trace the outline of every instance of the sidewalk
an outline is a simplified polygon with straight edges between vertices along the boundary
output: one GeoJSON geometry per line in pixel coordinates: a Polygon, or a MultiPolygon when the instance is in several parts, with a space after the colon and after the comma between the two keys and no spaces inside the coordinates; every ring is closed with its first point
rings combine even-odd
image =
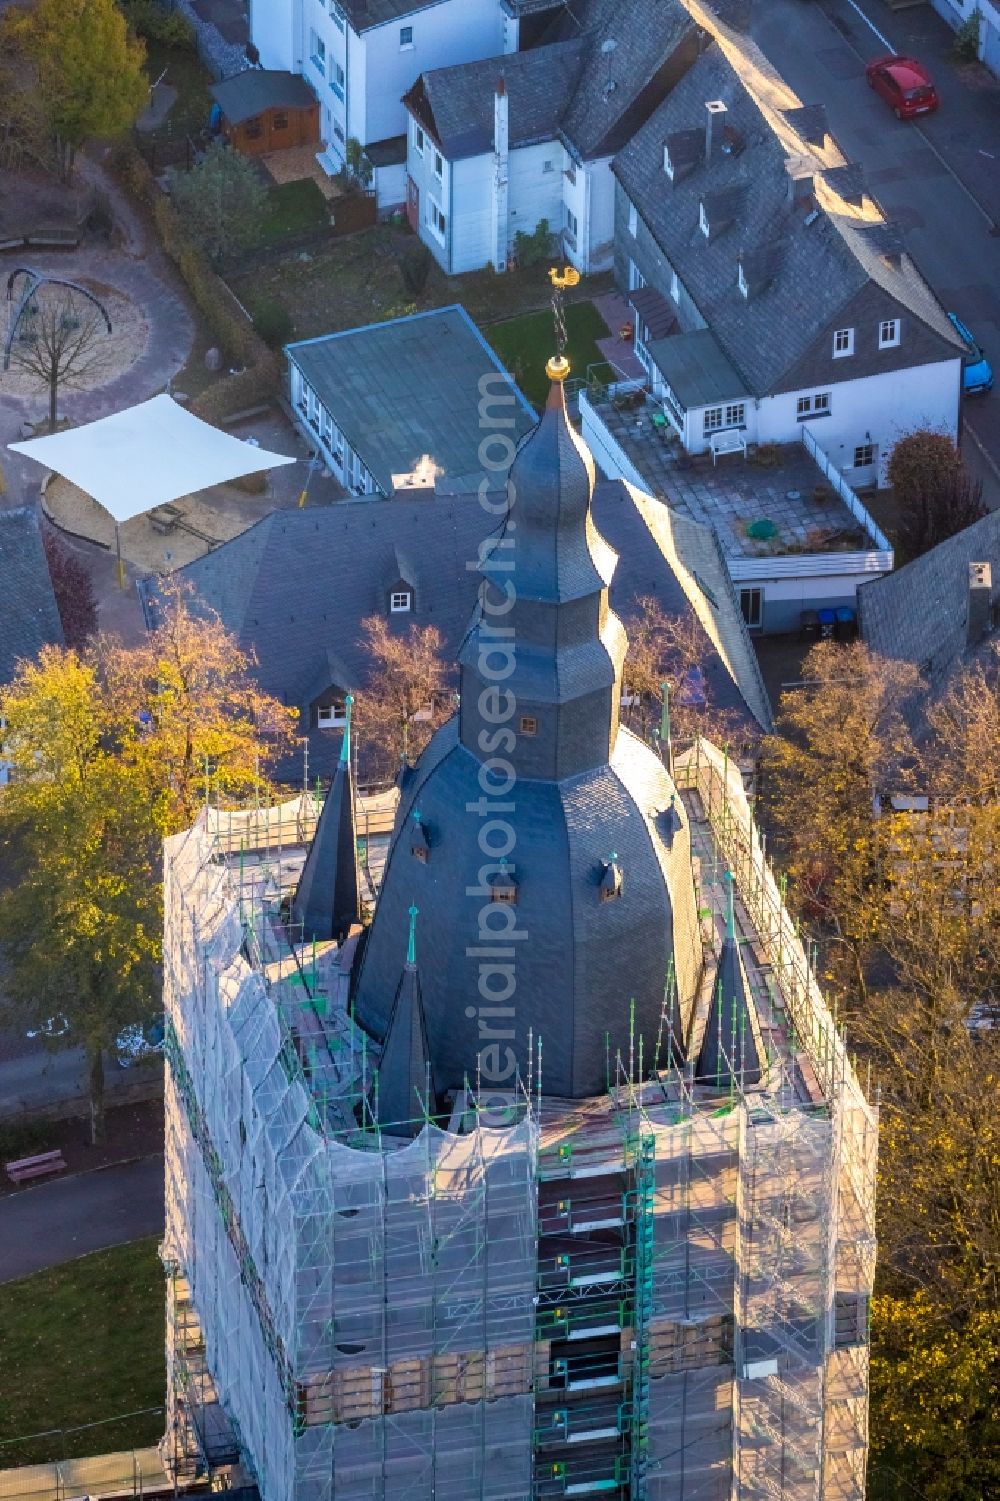
{"type": "Polygon", "coordinates": [[[47,1464],[0,1470],[0,1501],[64,1501],[65,1497],[98,1496],[110,1493],[138,1497],[153,1490],[167,1487],[169,1483],[157,1449],[152,1447],[47,1464]]]}

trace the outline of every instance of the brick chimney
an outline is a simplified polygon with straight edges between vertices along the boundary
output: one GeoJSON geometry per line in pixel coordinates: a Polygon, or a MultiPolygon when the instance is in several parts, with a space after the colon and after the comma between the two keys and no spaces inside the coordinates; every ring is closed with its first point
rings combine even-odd
{"type": "Polygon", "coordinates": [[[968,592],[966,645],[972,650],[981,643],[992,629],[992,572],[990,562],[970,562],[968,570],[968,592]]]}

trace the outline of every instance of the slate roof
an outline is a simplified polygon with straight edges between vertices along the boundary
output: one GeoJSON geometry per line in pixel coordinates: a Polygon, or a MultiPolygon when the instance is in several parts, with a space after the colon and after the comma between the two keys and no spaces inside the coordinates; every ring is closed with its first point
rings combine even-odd
{"type": "Polygon", "coordinates": [[[510,98],[510,146],[515,147],[559,137],[583,160],[611,154],[624,142],[665,91],[667,84],[660,74],[679,47],[695,33],[691,18],[679,0],[578,0],[558,22],[556,40],[530,50],[426,72],[404,99],[410,109],[429,130],[451,161],[492,150],[496,81],[503,74],[510,98]]]}
{"type": "Polygon", "coordinates": [[[648,346],[649,355],[684,408],[694,408],[740,397],[746,394],[743,382],[711,330],[706,328],[653,340],[648,346]]]}
{"type": "Polygon", "coordinates": [[[498,80],[503,77],[509,101],[509,144],[512,149],[555,138],[580,73],[586,48],[581,41],[568,41],[541,48],[425,72],[403,99],[437,141],[446,157],[452,161],[493,151],[495,96],[498,80]]]}
{"type": "Polygon", "coordinates": [[[301,75],[278,70],[249,69],[211,85],[210,93],[220,107],[225,118],[232,124],[238,124],[274,108],[307,108],[316,105],[316,95],[301,75]]]}
{"type": "MultiPolygon", "coordinates": [[[[563,122],[563,135],[584,160],[608,154],[623,145],[646,112],[642,110],[643,95],[655,88],[656,75],[685,39],[693,36],[695,29],[691,16],[678,0],[583,0],[583,32],[589,48],[587,64],[563,122]],[[616,44],[610,54],[601,50],[609,42],[616,44]],[[608,92],[609,80],[615,86],[608,92]]],[[[657,101],[651,97],[649,108],[657,101]]]]}
{"type": "MultiPolygon", "coordinates": [[[[498,578],[492,557],[484,564],[483,611],[461,656],[461,708],[413,767],[357,981],[354,1013],[366,1030],[394,1044],[399,1020],[386,1012],[396,976],[403,911],[419,908],[422,986],[430,1053],[439,1087],[458,1088],[478,1054],[487,1085],[500,1083],[474,1006],[469,1006],[484,949],[469,945],[488,928],[489,958],[497,957],[497,934],[517,932],[516,965],[498,966],[480,993],[502,1000],[518,995],[508,1012],[511,1056],[526,1074],[533,1037],[544,1040],[540,1090],[564,1099],[594,1096],[606,1086],[608,1059],[627,1043],[633,1004],[636,1029],[652,1058],[662,1021],[666,977],[673,966],[682,1016],[690,1014],[701,974],[701,951],[686,824],[666,835],[660,821],[676,803],[675,787],[655,752],[618,724],[625,637],[608,604],[608,584],[617,559],[591,521],[594,461],[568,423],[562,388],[554,383],[540,423],[520,448],[511,470],[512,508],[502,558],[513,569],[498,578]],[[513,926],[483,925],[483,902],[496,903],[495,877],[515,879],[513,926]],[[517,648],[501,680],[511,711],[497,710],[497,613],[517,648]],[[426,860],[413,858],[407,820],[416,805],[430,845],[426,860]],[[507,800],[490,805],[503,820],[486,822],[477,791],[507,800]],[[603,881],[611,859],[622,876],[609,900],[603,881]],[[513,720],[499,761],[496,724],[513,720]],[[490,839],[495,829],[504,831],[504,849],[490,839]]],[[[410,1078],[420,1060],[420,1043],[409,1042],[410,1078]]]]}
{"type": "MultiPolygon", "coordinates": [[[[441,633],[445,660],[455,660],[471,621],[480,579],[465,564],[478,558],[480,543],[499,526],[471,496],[450,500],[347,501],[327,508],[279,511],[180,571],[257,660],[256,674],[264,690],[301,709],[301,733],[308,736],[311,775],[333,774],[339,757],[340,731],[309,729],[308,708],[331,687],[354,688],[364,683],[369,667],[359,638],[361,620],[387,611],[387,593],[397,576],[400,552],[412,560],[415,612],[387,616],[391,631],[404,634],[411,623],[436,626],[441,633]]],[[[771,710],[733,588],[712,531],[613,481],[596,486],[593,509],[596,526],[620,557],[611,590],[612,604],[627,623],[638,596],[653,595],[667,614],[679,615],[693,604],[711,643],[704,660],[710,695],[718,707],[748,713],[767,729],[771,710]]],[[[156,577],[138,583],[148,625],[155,620],[156,577]]],[[[301,757],[295,756],[282,769],[290,779],[301,775],[301,757]]]]}
{"type": "MultiPolygon", "coordinates": [[[[479,380],[485,375],[502,374],[516,403],[508,409],[514,422],[509,435],[516,440],[531,428],[538,417],[462,307],[458,305],[287,345],[288,359],[298,367],[385,495],[393,493],[393,475],[411,472],[424,455],[429,455],[442,475],[454,483],[465,479],[473,489],[483,472],[478,456],[481,437],[479,414],[479,380]]],[[[492,400],[500,399],[500,387],[491,387],[492,400]]]]}
{"type": "Polygon", "coordinates": [[[409,16],[432,7],[439,0],[337,0],[352,27],[358,34],[397,20],[404,20],[409,16]]]}
{"type": "MultiPolygon", "coordinates": [[[[758,395],[773,393],[839,311],[865,288],[875,284],[930,329],[935,359],[959,353],[957,337],[935,296],[906,253],[890,265],[884,257],[886,233],[813,202],[791,203],[786,159],[788,141],[782,141],[716,43],[710,45],[616,158],[612,170],[750,391],[758,395]],[[723,101],[733,150],[720,150],[723,131],[716,130],[711,164],[701,158],[689,172],[669,180],[662,167],[665,139],[698,126],[704,133],[706,100],[723,101]],[[735,192],[742,194],[738,210],[721,231],[706,238],[699,228],[699,204],[708,196],[735,192]],[[764,245],[770,250],[770,283],[745,299],[736,281],[741,253],[758,251],[764,245]]],[[[855,379],[883,367],[873,343],[871,355],[857,346],[850,374],[855,379]]],[[[803,167],[830,180],[833,176],[818,156],[807,155],[803,167]]],[[[813,134],[817,114],[809,110],[806,121],[813,134]]]]}
{"type": "MultiPolygon", "coordinates": [[[[920,668],[933,688],[941,687],[966,658],[966,642],[969,563],[986,561],[992,565],[994,584],[994,610],[1000,596],[1000,512],[993,512],[882,580],[863,583],[858,592],[860,634],[873,651],[892,659],[907,661],[920,668]]],[[[995,628],[989,641],[996,642],[999,634],[995,628]]]]}
{"type": "Polygon", "coordinates": [[[37,514],[33,508],[25,507],[0,511],[0,580],[2,584],[2,605],[0,609],[0,686],[14,679],[18,660],[34,658],[44,644],[62,645],[64,639],[41,538],[37,514]]]}

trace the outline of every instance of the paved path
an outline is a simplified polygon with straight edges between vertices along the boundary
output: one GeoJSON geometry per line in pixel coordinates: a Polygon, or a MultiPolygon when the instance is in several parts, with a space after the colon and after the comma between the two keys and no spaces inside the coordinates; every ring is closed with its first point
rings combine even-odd
{"type": "Polygon", "coordinates": [[[49,1182],[0,1198],[0,1282],[11,1281],[97,1250],[162,1232],[164,1225],[164,1164],[162,1154],[49,1182]]]}

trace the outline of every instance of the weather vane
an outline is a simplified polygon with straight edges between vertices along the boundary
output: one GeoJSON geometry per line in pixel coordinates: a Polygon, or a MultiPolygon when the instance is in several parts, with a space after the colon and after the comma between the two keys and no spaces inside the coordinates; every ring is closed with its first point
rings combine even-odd
{"type": "Polygon", "coordinates": [[[553,291],[551,299],[555,325],[556,355],[547,362],[546,370],[551,379],[561,381],[565,379],[569,372],[569,363],[565,353],[568,341],[564,307],[564,294],[566,289],[577,286],[581,279],[580,273],[574,266],[566,266],[561,272],[555,267],[550,268],[549,276],[553,291]]]}

